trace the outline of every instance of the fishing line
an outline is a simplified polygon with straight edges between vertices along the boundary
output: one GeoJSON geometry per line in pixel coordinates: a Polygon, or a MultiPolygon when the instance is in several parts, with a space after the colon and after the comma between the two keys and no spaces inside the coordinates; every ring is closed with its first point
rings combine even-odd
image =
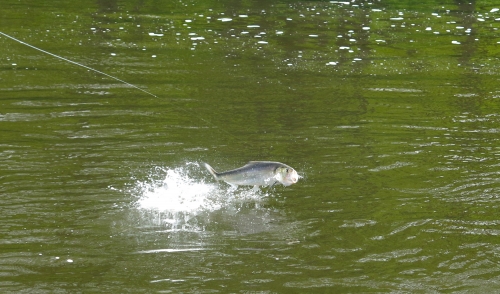
{"type": "MultiPolygon", "coordinates": [[[[52,53],[32,45],[9,35],[0,31],[0,35],[2,35],[14,41],[43,53],[78,66],[79,66],[97,73],[108,77],[125,84],[131,87],[141,91],[158,99],[158,96],[151,93],[133,84],[127,82],[123,80],[111,75],[82,64],[63,57],[52,53]]],[[[195,117],[208,125],[212,126],[223,132],[227,135],[235,139],[238,139],[234,135],[227,131],[218,127],[209,121],[199,116],[195,117]]],[[[186,110],[181,108],[176,108],[186,113],[191,116],[194,116],[186,110]]]]}
{"type": "Polygon", "coordinates": [[[20,40],[11,36],[0,31],[0,34],[17,42],[24,45],[41,52],[70,63],[87,69],[106,76],[120,82],[137,89],[152,96],[156,98],[158,98],[157,96],[145,90],[127,82],[116,77],[110,75],[101,71],[95,69],[79,63],[49,52],[20,40]]]}

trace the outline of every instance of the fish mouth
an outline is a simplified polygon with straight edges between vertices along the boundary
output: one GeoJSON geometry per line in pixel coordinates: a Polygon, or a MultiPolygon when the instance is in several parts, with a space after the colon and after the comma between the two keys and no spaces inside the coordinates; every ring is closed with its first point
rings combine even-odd
{"type": "Polygon", "coordinates": [[[299,178],[299,175],[295,172],[291,174],[289,178],[292,183],[297,183],[299,178]]]}

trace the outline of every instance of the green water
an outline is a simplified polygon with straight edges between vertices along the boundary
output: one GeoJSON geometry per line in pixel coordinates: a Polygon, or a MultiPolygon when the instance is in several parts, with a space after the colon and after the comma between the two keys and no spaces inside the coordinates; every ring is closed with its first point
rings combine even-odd
{"type": "Polygon", "coordinates": [[[348,293],[369,292],[422,293],[498,291],[500,287],[499,196],[499,103],[500,6],[491,1],[424,1],[323,2],[275,1],[52,1],[48,2],[7,0],[0,3],[0,31],[36,47],[103,72],[149,91],[153,96],[106,76],[36,50],[0,35],[0,277],[0,293],[348,293]],[[204,161],[221,170],[238,167],[250,160],[281,161],[295,168],[303,178],[295,185],[250,194],[244,186],[232,193],[224,183],[216,185],[200,164],[204,161]],[[174,186],[161,187],[162,180],[176,178],[185,204],[174,211],[162,205],[174,186]],[[199,209],[188,208],[193,190],[212,189],[206,203],[199,209]],[[161,195],[147,210],[139,205],[151,195],[161,195]]]}

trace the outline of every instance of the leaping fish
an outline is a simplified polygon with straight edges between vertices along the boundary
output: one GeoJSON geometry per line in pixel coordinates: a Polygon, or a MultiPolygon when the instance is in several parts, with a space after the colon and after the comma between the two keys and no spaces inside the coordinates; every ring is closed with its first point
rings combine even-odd
{"type": "Polygon", "coordinates": [[[260,186],[272,186],[278,182],[286,186],[292,185],[298,181],[299,176],[293,168],[285,164],[279,162],[265,161],[250,161],[245,166],[228,171],[217,173],[210,165],[206,163],[205,164],[206,169],[210,172],[217,181],[222,180],[229,184],[235,189],[240,185],[254,185],[254,190],[258,190],[260,186]]]}

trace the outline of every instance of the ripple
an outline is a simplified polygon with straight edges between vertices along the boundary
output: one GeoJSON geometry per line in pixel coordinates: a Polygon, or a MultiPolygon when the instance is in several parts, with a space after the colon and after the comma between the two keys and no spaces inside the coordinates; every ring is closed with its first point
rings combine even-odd
{"type": "Polygon", "coordinates": [[[34,121],[45,120],[49,118],[47,115],[43,114],[39,114],[21,113],[7,113],[5,114],[0,114],[0,121],[17,122],[34,121]]]}
{"type": "Polygon", "coordinates": [[[367,88],[367,90],[376,91],[396,92],[411,93],[419,93],[423,91],[418,89],[400,88],[367,88]]]}
{"type": "Polygon", "coordinates": [[[367,226],[371,226],[377,224],[377,222],[373,220],[345,220],[343,225],[339,226],[345,228],[347,227],[356,228],[367,226]]]}
{"type": "Polygon", "coordinates": [[[396,250],[384,253],[376,254],[371,254],[366,257],[360,259],[357,261],[361,263],[370,262],[385,262],[394,259],[396,259],[410,255],[414,255],[419,253],[423,250],[420,248],[416,248],[412,249],[396,250]]]}
{"type": "Polygon", "coordinates": [[[405,224],[395,229],[391,232],[390,231],[389,235],[394,235],[404,231],[408,229],[408,228],[422,226],[432,221],[431,219],[425,219],[423,220],[413,221],[405,224]]]}
{"type": "Polygon", "coordinates": [[[142,254],[161,253],[167,253],[184,252],[199,251],[203,251],[210,250],[207,248],[164,248],[166,249],[161,249],[143,250],[139,251],[136,253],[142,254]]]}
{"type": "Polygon", "coordinates": [[[377,167],[372,169],[369,169],[369,171],[376,172],[388,170],[399,168],[407,166],[412,166],[413,164],[414,163],[406,162],[399,162],[399,161],[395,163],[390,165],[382,166],[377,167]]]}

